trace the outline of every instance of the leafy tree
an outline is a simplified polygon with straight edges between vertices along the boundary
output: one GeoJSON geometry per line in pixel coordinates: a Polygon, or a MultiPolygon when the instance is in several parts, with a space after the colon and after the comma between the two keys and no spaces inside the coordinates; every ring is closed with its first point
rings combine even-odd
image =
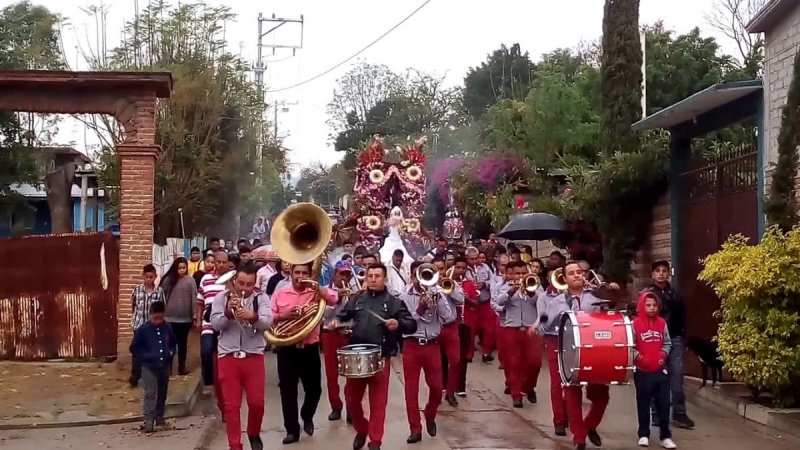
{"type": "Polygon", "coordinates": [[[642,72],[642,56],[639,29],[639,0],[606,0],[604,9],[601,66],[601,86],[602,101],[601,124],[601,142],[605,153],[610,155],[618,151],[628,153],[638,150],[638,139],[629,126],[641,118],[642,72]]]}
{"type": "Polygon", "coordinates": [[[778,160],[771,180],[770,194],[764,205],[769,225],[776,225],[784,232],[791,230],[797,223],[797,212],[795,179],[798,169],[798,145],[800,145],[800,52],[794,58],[793,77],[788,91],[786,104],[783,108],[781,126],[778,138],[778,160]]]}
{"type": "Polygon", "coordinates": [[[490,54],[480,66],[470,68],[464,80],[464,88],[463,99],[465,111],[475,119],[482,119],[490,107],[500,100],[508,99],[513,100],[522,100],[527,96],[534,79],[535,66],[532,62],[527,52],[522,52],[519,44],[514,43],[510,48],[504,45],[490,54]]]}
{"type": "MultiPolygon", "coordinates": [[[[274,199],[267,191],[281,185],[279,174],[285,159],[278,143],[270,141],[264,119],[262,93],[248,80],[249,64],[225,50],[224,24],[234,18],[227,7],[209,7],[201,4],[172,7],[160,0],[152,3],[125,27],[124,39],[108,58],[108,69],[170,71],[174,78],[173,97],[160,103],[157,110],[157,140],[163,149],[157,164],[155,187],[155,228],[157,241],[181,234],[178,209],[182,209],[188,235],[200,232],[235,236],[242,217],[271,209],[269,203],[274,199]],[[260,168],[264,187],[259,191],[255,188],[260,168]],[[262,161],[258,161],[257,146],[262,148],[262,161]]],[[[118,125],[106,123],[100,131],[111,135],[115,143],[121,139],[118,125]]],[[[111,167],[105,173],[118,176],[118,171],[111,167]]],[[[115,162],[115,158],[104,158],[108,162],[115,162]]]]}
{"type": "MultiPolygon", "coordinates": [[[[53,117],[25,113],[21,114],[8,111],[0,111],[0,210],[11,212],[26,205],[10,187],[16,183],[38,185],[43,177],[48,181],[54,179],[50,175],[63,172],[64,167],[59,160],[57,164],[48,164],[56,161],[47,154],[34,151],[34,147],[48,143],[57,122],[53,117]]],[[[63,69],[63,58],[60,51],[57,26],[60,18],[42,6],[33,6],[28,0],[10,5],[0,10],[0,69],[63,69]]],[[[60,184],[45,183],[49,203],[54,201],[56,197],[68,199],[73,176],[62,176],[60,184]]],[[[54,232],[72,231],[72,208],[64,214],[55,214],[50,204],[55,227],[54,232]],[[68,229],[57,226],[68,221],[68,229]]]]}

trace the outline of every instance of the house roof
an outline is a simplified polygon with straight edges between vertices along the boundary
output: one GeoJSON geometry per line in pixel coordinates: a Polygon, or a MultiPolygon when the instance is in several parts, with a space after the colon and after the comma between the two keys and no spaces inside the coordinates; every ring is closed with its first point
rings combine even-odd
{"type": "Polygon", "coordinates": [[[0,70],[0,88],[6,89],[25,88],[43,89],[50,88],[69,90],[90,90],[95,92],[126,91],[143,88],[153,89],[159,98],[168,98],[171,92],[173,80],[170,72],[120,72],[110,71],[80,72],[33,70],[0,70]]]}
{"type": "Polygon", "coordinates": [[[789,12],[800,5],[800,0],[771,0],[765,4],[745,26],[746,30],[751,33],[758,33],[767,32],[781,21],[787,17],[789,12]]]}
{"type": "Polygon", "coordinates": [[[31,150],[38,152],[46,152],[58,155],[70,155],[80,159],[84,163],[91,163],[92,161],[88,156],[81,152],[71,147],[67,146],[62,146],[58,147],[36,147],[31,150]]]}
{"type": "Polygon", "coordinates": [[[762,89],[762,84],[760,80],[747,80],[749,81],[726,82],[715,84],[655,113],[640,120],[632,125],[633,131],[642,131],[658,129],[670,129],[685,122],[690,121],[707,112],[762,89]]]}
{"type": "MultiPolygon", "coordinates": [[[[24,197],[34,199],[46,199],[46,192],[43,186],[36,186],[25,183],[21,184],[14,183],[10,187],[11,190],[24,197]]],[[[71,198],[81,198],[81,188],[73,184],[71,187],[71,198]]],[[[89,187],[87,193],[88,198],[94,197],[94,188],[89,187]]],[[[98,197],[105,197],[105,190],[101,189],[98,192],[98,197]]]]}

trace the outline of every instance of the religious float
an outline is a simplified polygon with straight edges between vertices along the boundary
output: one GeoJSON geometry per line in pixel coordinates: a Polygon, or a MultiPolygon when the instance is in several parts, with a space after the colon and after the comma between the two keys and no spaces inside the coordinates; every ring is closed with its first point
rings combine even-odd
{"type": "Polygon", "coordinates": [[[375,136],[367,147],[358,151],[353,200],[349,214],[336,230],[340,240],[352,239],[363,245],[371,252],[385,254],[402,247],[406,254],[413,257],[424,254],[432,245],[430,233],[422,226],[421,221],[425,205],[425,146],[428,138],[423,137],[404,147],[397,146],[393,151],[388,151],[382,138],[375,136]]]}

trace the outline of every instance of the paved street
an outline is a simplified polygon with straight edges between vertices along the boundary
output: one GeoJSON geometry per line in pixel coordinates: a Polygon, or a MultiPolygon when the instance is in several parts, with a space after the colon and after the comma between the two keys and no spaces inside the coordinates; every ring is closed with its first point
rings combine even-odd
{"type": "MultiPolygon", "coordinates": [[[[424,437],[423,444],[408,445],[404,442],[408,434],[400,374],[396,373],[391,385],[384,450],[409,449],[444,450],[451,449],[475,450],[492,449],[518,450],[527,449],[550,450],[572,448],[569,438],[553,438],[545,373],[540,376],[539,405],[526,404],[524,410],[510,408],[510,398],[503,394],[502,376],[496,365],[477,362],[470,366],[469,398],[461,400],[457,411],[445,405],[438,421],[440,433],[437,438],[424,437]]],[[[60,449],[143,449],[157,447],[172,450],[192,450],[200,435],[205,421],[199,418],[186,418],[175,421],[176,430],[147,437],[137,432],[135,424],[50,430],[0,432],[0,448],[12,450],[29,450],[33,448],[60,449]]],[[[675,430],[675,439],[681,449],[721,450],[735,447],[740,450],[775,450],[800,448],[800,441],[781,437],[778,432],[758,425],[726,412],[716,412],[690,405],[689,413],[698,422],[695,431],[675,430]]],[[[614,387],[612,391],[612,400],[599,431],[604,440],[604,449],[631,450],[639,448],[635,445],[635,420],[631,387],[614,387]]],[[[350,449],[354,431],[342,422],[330,423],[326,420],[329,408],[324,394],[316,420],[317,430],[313,437],[303,436],[292,450],[350,449]]],[[[283,436],[274,355],[270,354],[268,360],[267,410],[262,429],[266,448],[280,448],[283,436]]],[[[227,448],[224,432],[220,429],[214,434],[208,449],[223,450],[227,448]]],[[[401,368],[397,360],[394,369],[401,368]]]]}

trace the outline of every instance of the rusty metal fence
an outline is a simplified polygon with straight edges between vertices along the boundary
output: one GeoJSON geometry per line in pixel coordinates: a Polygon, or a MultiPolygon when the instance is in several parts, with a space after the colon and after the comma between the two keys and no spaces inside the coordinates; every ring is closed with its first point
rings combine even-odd
{"type": "Polygon", "coordinates": [[[116,356],[117,334],[117,312],[119,273],[119,252],[117,240],[109,233],[91,233],[25,237],[0,240],[0,259],[4,265],[0,290],[0,359],[26,360],[110,358],[116,356]]]}

